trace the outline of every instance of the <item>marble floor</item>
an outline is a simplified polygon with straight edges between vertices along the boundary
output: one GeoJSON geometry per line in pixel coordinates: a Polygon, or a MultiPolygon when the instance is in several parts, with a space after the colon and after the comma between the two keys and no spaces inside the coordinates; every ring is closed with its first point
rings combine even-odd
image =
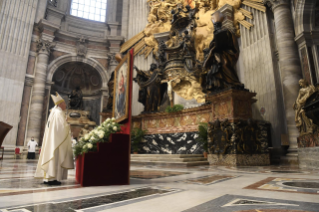
{"type": "Polygon", "coordinates": [[[33,178],[37,162],[36,160],[2,160],[0,164],[0,212],[88,212],[106,211],[123,212],[138,212],[142,211],[153,212],[176,212],[180,211],[191,212],[272,212],[286,212],[319,211],[319,170],[307,170],[282,166],[252,167],[200,166],[191,168],[165,168],[157,166],[131,166],[131,185],[123,186],[81,187],[75,180],[75,170],[69,172],[68,180],[64,181],[61,186],[51,186],[42,184],[41,180],[33,178]]]}

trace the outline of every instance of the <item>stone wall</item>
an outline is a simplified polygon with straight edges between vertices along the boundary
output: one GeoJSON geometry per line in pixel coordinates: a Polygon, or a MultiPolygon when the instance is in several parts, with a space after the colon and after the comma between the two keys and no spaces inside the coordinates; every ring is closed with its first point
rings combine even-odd
{"type": "Polygon", "coordinates": [[[20,120],[20,111],[25,78],[29,54],[30,45],[35,16],[37,10],[38,0],[13,1],[9,0],[0,0],[2,6],[0,14],[0,120],[5,122],[13,126],[13,128],[6,137],[3,144],[6,147],[12,147],[16,145],[18,125],[20,120]]]}

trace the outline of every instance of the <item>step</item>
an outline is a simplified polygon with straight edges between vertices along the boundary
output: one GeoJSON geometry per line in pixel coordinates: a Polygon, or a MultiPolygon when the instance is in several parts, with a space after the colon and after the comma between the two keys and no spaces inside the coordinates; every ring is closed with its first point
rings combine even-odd
{"type": "Polygon", "coordinates": [[[155,157],[131,157],[132,160],[137,161],[166,161],[179,162],[183,162],[200,161],[207,161],[207,159],[203,157],[197,157],[181,158],[176,158],[157,156],[153,156],[155,157]]]}
{"type": "Polygon", "coordinates": [[[185,167],[196,166],[209,165],[209,163],[208,161],[204,161],[186,162],[176,162],[158,161],[141,161],[131,160],[131,165],[145,165],[143,166],[149,165],[153,165],[171,167],[181,167],[179,166],[185,167]]]}
{"type": "Polygon", "coordinates": [[[201,157],[204,155],[202,154],[131,154],[131,158],[148,157],[157,157],[174,158],[186,158],[197,157],[201,157]]]}

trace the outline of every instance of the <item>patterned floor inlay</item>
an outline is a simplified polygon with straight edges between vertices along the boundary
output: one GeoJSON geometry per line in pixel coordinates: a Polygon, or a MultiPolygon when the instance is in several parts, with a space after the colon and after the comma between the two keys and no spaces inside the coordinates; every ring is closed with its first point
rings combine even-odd
{"type": "Polygon", "coordinates": [[[76,188],[80,188],[81,186],[76,182],[74,178],[63,181],[62,180],[62,185],[58,186],[52,186],[45,184],[43,184],[43,181],[38,179],[34,179],[34,177],[29,178],[31,177],[24,178],[20,177],[21,178],[0,179],[0,196],[16,195],[21,194],[33,193],[50,191],[57,190],[71,189],[76,188]]]}
{"type": "Polygon", "coordinates": [[[244,188],[246,189],[267,190],[273,191],[290,192],[298,193],[315,194],[319,194],[319,182],[318,180],[290,178],[280,178],[270,177],[258,182],[248,186],[244,188]]]}
{"type": "Polygon", "coordinates": [[[178,191],[174,189],[165,189],[153,187],[146,187],[140,188],[132,189],[114,193],[108,193],[92,196],[88,196],[75,199],[64,200],[60,200],[38,204],[22,206],[11,208],[1,209],[9,212],[13,211],[15,212],[19,211],[28,212],[43,212],[47,211],[54,212],[73,212],[77,211],[88,212],[95,212],[133,203],[134,202],[146,200],[178,191]]]}
{"type": "Polygon", "coordinates": [[[130,176],[131,178],[146,179],[153,179],[166,177],[182,175],[187,174],[189,174],[189,172],[182,172],[170,171],[152,170],[131,170],[130,172],[130,176]]]}
{"type": "Polygon", "coordinates": [[[184,212],[228,212],[305,212],[318,211],[319,203],[300,202],[274,199],[269,199],[263,198],[242,196],[230,195],[225,195],[207,202],[189,209],[185,210],[184,212]]]}
{"type": "Polygon", "coordinates": [[[239,176],[225,175],[209,175],[211,176],[207,176],[191,179],[186,180],[182,181],[178,181],[180,182],[194,184],[208,185],[213,184],[220,182],[221,182],[232,179],[239,176]]]}

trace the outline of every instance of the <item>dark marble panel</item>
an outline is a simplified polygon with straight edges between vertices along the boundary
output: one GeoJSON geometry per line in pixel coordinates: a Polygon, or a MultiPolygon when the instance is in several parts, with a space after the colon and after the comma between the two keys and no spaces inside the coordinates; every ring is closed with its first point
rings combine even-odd
{"type": "Polygon", "coordinates": [[[305,188],[319,188],[319,182],[286,182],[282,184],[284,184],[284,185],[296,187],[305,188]]]}
{"type": "Polygon", "coordinates": [[[144,136],[145,142],[143,142],[140,149],[140,153],[149,154],[202,154],[203,150],[201,144],[199,143],[195,140],[198,136],[198,132],[188,132],[184,133],[164,134],[158,134],[148,135],[144,136]]]}
{"type": "Polygon", "coordinates": [[[189,174],[188,172],[182,172],[170,171],[152,170],[131,170],[130,173],[130,177],[134,178],[145,179],[153,179],[167,177],[172,176],[176,176],[180,175],[189,174]]]}
{"type": "Polygon", "coordinates": [[[29,86],[25,85],[24,88],[22,100],[21,104],[20,117],[21,117],[20,120],[18,128],[18,132],[16,145],[21,146],[25,145],[24,144],[25,135],[26,129],[27,120],[29,107],[30,99],[32,88],[33,87],[29,86]]]}
{"type": "Polygon", "coordinates": [[[308,60],[308,57],[306,47],[304,47],[300,50],[301,58],[302,69],[303,71],[304,79],[306,79],[309,84],[313,84],[311,82],[311,75],[310,70],[311,72],[308,60]]]}
{"type": "Polygon", "coordinates": [[[294,201],[280,200],[277,199],[261,198],[249,196],[225,195],[207,202],[192,208],[186,210],[183,212],[209,212],[213,211],[224,212],[257,212],[255,211],[264,212],[287,212],[318,211],[319,205],[318,203],[314,203],[294,201]]]}
{"type": "Polygon", "coordinates": [[[317,78],[315,68],[314,59],[312,51],[312,48],[310,47],[308,47],[309,60],[311,71],[312,84],[315,85],[317,84],[317,78]]]}
{"type": "Polygon", "coordinates": [[[11,208],[7,211],[15,211],[18,209],[24,209],[33,212],[42,212],[46,211],[55,212],[74,212],[78,210],[91,211],[101,211],[101,208],[94,208],[92,207],[104,206],[113,203],[118,203],[124,201],[130,200],[143,197],[147,197],[155,194],[159,195],[168,193],[173,191],[171,190],[167,190],[147,187],[145,188],[141,188],[124,191],[119,193],[102,195],[84,198],[82,199],[64,201],[52,203],[53,202],[29,206],[23,207],[23,206],[16,208],[11,208]]]}
{"type": "Polygon", "coordinates": [[[241,200],[236,201],[233,203],[231,204],[236,205],[255,205],[266,204],[270,205],[268,204],[274,204],[270,202],[259,201],[253,200],[239,199],[241,200]]]}

